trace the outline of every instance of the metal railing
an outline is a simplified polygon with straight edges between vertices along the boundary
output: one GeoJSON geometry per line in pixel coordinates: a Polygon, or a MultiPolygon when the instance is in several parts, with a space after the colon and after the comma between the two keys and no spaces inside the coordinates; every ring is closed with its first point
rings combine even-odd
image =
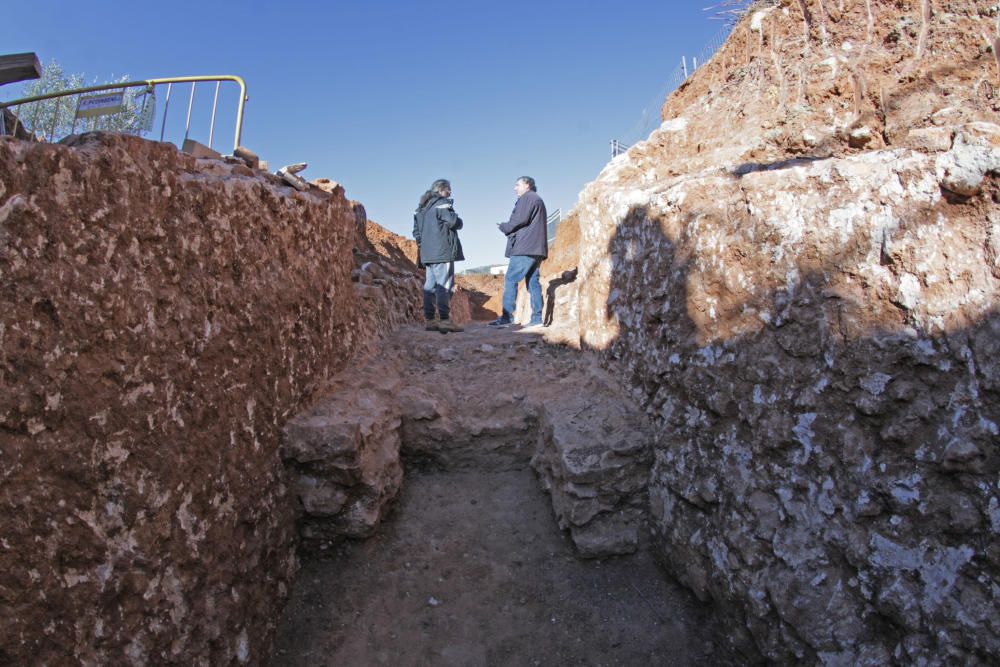
{"type": "Polygon", "coordinates": [[[547,241],[551,244],[555,239],[557,230],[562,218],[562,213],[561,208],[557,208],[552,213],[547,216],[547,241]]]}
{"type": "Polygon", "coordinates": [[[624,153],[628,150],[630,146],[624,143],[617,139],[610,140],[611,152],[611,157],[612,159],[624,153]]]}
{"type": "MultiPolygon", "coordinates": [[[[2,109],[11,109],[17,119],[13,128],[0,127],[1,134],[15,134],[18,124],[25,128],[25,124],[19,119],[22,105],[53,99],[59,99],[51,125],[48,129],[49,142],[55,138],[59,118],[58,109],[63,99],[76,96],[76,110],[70,130],[70,134],[75,132],[77,122],[81,117],[81,101],[84,94],[139,88],[143,88],[142,113],[155,112],[156,87],[166,85],[166,92],[161,121],[160,141],[164,140],[169,105],[174,84],[190,83],[184,139],[189,138],[195,93],[198,83],[215,82],[215,93],[212,107],[208,143],[210,149],[213,142],[220,88],[221,84],[227,81],[236,83],[240,89],[236,112],[233,146],[233,151],[240,145],[245,105],[248,99],[245,82],[241,77],[230,75],[212,76],[172,77],[99,85],[28,97],[0,103],[0,124],[4,123],[2,109]],[[147,109],[147,104],[153,104],[151,108],[147,109]]],[[[32,126],[29,131],[36,134],[39,128],[32,126]]],[[[150,131],[139,127],[139,132],[150,131]]]]}

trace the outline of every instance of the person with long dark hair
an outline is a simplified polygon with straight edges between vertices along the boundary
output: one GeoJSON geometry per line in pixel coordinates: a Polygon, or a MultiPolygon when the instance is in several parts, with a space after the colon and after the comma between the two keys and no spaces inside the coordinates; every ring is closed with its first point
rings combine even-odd
{"type": "Polygon", "coordinates": [[[426,274],[423,290],[423,304],[426,323],[425,329],[429,331],[437,330],[443,333],[464,331],[460,327],[451,322],[449,305],[450,297],[454,290],[454,263],[465,259],[457,231],[462,228],[463,222],[454,209],[450,181],[438,178],[421,197],[414,215],[413,236],[419,246],[419,259],[425,270],[426,274]]]}

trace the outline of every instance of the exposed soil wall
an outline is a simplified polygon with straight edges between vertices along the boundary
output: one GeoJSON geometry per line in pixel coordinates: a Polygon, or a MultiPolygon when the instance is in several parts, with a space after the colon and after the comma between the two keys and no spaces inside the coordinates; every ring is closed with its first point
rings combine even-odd
{"type": "Polygon", "coordinates": [[[701,597],[718,601],[750,654],[776,661],[833,664],[987,664],[1000,657],[1000,541],[998,425],[1000,421],[1000,210],[997,66],[984,36],[995,32],[996,5],[988,2],[871,2],[758,2],[720,52],[665,103],[662,128],[615,160],[585,189],[554,244],[564,253],[575,246],[575,262],[563,255],[547,269],[549,285],[557,279],[554,321],[583,345],[599,350],[657,422],[658,434],[650,491],[654,527],[664,561],[701,597]]]}
{"type": "Polygon", "coordinates": [[[500,316],[502,309],[502,297],[504,285],[504,275],[476,275],[458,275],[455,280],[460,289],[468,294],[471,308],[471,320],[491,320],[500,316]]]}
{"type": "Polygon", "coordinates": [[[278,433],[285,420],[349,357],[416,312],[420,280],[400,268],[380,269],[376,252],[363,267],[354,266],[356,215],[339,186],[298,192],[242,165],[191,158],[170,146],[128,137],[87,135],[70,146],[0,140],[0,564],[0,664],[258,664],[266,659],[276,621],[295,570],[293,509],[278,456],[278,433]]]}

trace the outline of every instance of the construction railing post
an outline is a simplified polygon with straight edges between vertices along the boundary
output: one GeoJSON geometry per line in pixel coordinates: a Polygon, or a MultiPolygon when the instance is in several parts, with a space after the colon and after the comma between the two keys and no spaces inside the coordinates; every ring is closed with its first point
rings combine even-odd
{"type": "Polygon", "coordinates": [[[191,82],[191,90],[189,98],[189,103],[186,122],[184,139],[186,142],[189,137],[189,133],[191,116],[193,107],[193,101],[196,89],[197,82],[191,82]]]}
{"type": "Polygon", "coordinates": [[[172,83],[167,83],[167,90],[164,107],[163,114],[161,121],[161,130],[160,141],[162,142],[164,139],[165,126],[172,88],[172,83]]]}
{"type": "Polygon", "coordinates": [[[75,134],[75,129],[77,121],[78,112],[79,104],[79,100],[80,96],[77,96],[77,111],[74,111],[74,115],[70,134],[75,134]]]}
{"type": "Polygon", "coordinates": [[[214,128],[219,92],[221,81],[217,81],[216,84],[211,119],[208,145],[211,149],[214,135],[214,128]]]}

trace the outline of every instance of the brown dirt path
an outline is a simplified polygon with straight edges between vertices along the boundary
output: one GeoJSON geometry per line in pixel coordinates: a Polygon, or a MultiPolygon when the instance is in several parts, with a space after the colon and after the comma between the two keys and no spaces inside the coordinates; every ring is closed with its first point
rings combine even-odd
{"type": "MultiPolygon", "coordinates": [[[[721,634],[708,611],[658,567],[646,546],[631,556],[582,561],[554,519],[551,503],[528,464],[511,465],[509,458],[409,458],[397,507],[371,538],[360,542],[344,541],[303,557],[302,567],[280,626],[272,664],[282,667],[315,665],[714,665],[724,661],[717,639],[721,634]],[[441,461],[462,461],[442,469],[441,461]]],[[[403,352],[420,363],[407,365],[407,372],[427,383],[461,383],[461,401],[472,412],[488,416],[490,399],[512,389],[525,374],[558,371],[565,383],[572,367],[593,363],[576,350],[545,344],[540,335],[473,325],[466,333],[443,335],[407,329],[386,346],[387,356],[403,352]]]]}

